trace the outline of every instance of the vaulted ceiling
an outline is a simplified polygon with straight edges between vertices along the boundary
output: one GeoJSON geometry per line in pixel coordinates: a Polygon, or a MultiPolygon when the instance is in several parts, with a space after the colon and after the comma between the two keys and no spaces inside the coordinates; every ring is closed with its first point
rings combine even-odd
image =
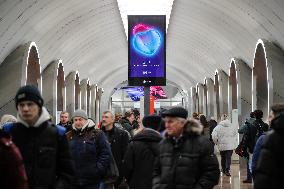
{"type": "MultiPolygon", "coordinates": [[[[34,41],[38,46],[42,70],[52,61],[59,58],[63,60],[65,74],[72,70],[78,70],[80,74],[80,79],[89,78],[92,84],[96,83],[105,89],[107,96],[114,87],[127,79],[127,39],[116,0],[15,0],[11,1],[0,0],[0,63],[17,47],[29,41],[34,41]]],[[[199,82],[203,82],[205,77],[213,77],[216,69],[220,68],[228,73],[231,57],[241,58],[252,68],[254,52],[257,40],[261,38],[273,41],[281,47],[284,47],[284,0],[278,0],[174,0],[167,36],[167,79],[175,83],[185,90],[199,82]]]]}

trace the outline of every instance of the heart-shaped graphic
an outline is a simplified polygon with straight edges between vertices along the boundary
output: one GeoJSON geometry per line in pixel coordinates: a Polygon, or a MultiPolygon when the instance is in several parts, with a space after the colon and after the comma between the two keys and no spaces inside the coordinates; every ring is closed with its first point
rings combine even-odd
{"type": "Polygon", "coordinates": [[[152,56],[156,54],[162,43],[162,40],[161,35],[158,30],[157,30],[153,28],[149,28],[145,31],[139,32],[134,35],[133,39],[133,43],[132,43],[135,50],[140,53],[147,56],[152,56]]]}

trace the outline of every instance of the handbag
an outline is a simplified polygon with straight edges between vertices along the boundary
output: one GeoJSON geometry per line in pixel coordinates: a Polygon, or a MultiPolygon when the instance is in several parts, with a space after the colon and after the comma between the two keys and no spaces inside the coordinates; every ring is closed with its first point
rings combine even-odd
{"type": "Polygon", "coordinates": [[[243,136],[243,137],[240,143],[235,150],[235,153],[239,155],[241,157],[248,157],[247,146],[245,144],[245,140],[246,136],[243,136]]]}

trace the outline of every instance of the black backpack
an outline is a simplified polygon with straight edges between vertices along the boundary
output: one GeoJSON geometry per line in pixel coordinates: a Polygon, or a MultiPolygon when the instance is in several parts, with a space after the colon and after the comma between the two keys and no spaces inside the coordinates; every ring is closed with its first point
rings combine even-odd
{"type": "Polygon", "coordinates": [[[258,139],[264,132],[268,130],[268,125],[261,120],[256,120],[252,123],[254,124],[250,124],[249,127],[247,139],[248,139],[248,144],[249,152],[252,153],[253,153],[254,148],[256,143],[258,139]]]}

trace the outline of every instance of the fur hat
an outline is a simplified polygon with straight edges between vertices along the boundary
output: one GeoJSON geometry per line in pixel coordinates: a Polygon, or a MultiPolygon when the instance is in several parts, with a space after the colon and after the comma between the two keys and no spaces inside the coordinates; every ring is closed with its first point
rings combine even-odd
{"type": "Polygon", "coordinates": [[[42,105],[43,107],[44,101],[37,87],[33,85],[25,85],[27,86],[22,86],[17,92],[15,97],[15,101],[16,109],[20,102],[27,101],[32,101],[37,104],[41,109],[42,105]]]}
{"type": "Polygon", "coordinates": [[[187,133],[201,135],[202,131],[203,131],[203,127],[197,120],[193,119],[188,119],[190,120],[187,120],[184,126],[184,131],[187,133]]]}

